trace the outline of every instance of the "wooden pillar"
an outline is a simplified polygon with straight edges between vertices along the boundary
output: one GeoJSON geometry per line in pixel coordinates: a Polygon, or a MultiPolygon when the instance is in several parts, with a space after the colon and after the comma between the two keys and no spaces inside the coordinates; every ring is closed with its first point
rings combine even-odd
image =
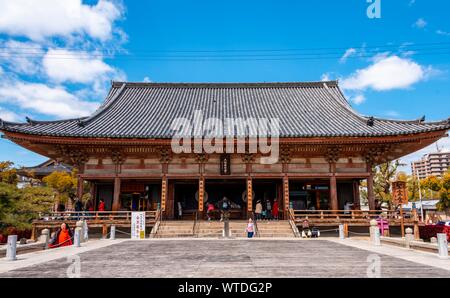
{"type": "Polygon", "coordinates": [[[289,180],[287,176],[286,176],[284,177],[283,178],[283,187],[284,207],[283,209],[286,211],[289,209],[289,180]]]}
{"type": "Polygon", "coordinates": [[[336,176],[333,174],[330,179],[330,202],[331,204],[330,209],[334,210],[338,210],[339,208],[337,194],[337,189],[336,176]]]}
{"type": "Polygon", "coordinates": [[[369,173],[369,177],[367,179],[367,192],[369,208],[371,210],[375,210],[375,199],[373,185],[373,173],[371,168],[369,165],[368,169],[369,173]]]}
{"type": "Polygon", "coordinates": [[[359,180],[354,180],[353,183],[353,203],[357,203],[360,207],[360,199],[359,184],[359,180]]]}
{"type": "Polygon", "coordinates": [[[201,218],[203,217],[204,205],[204,200],[205,184],[205,180],[203,176],[202,175],[199,179],[198,194],[198,208],[199,218],[201,218]]]}
{"type": "Polygon", "coordinates": [[[78,174],[77,187],[77,198],[81,200],[83,195],[84,181],[84,179],[79,175],[78,174]]]}
{"type": "Polygon", "coordinates": [[[165,211],[166,209],[167,191],[167,178],[164,176],[161,183],[161,196],[160,207],[161,211],[165,211]]]}
{"type": "Polygon", "coordinates": [[[120,195],[121,181],[119,177],[115,177],[114,180],[114,189],[113,200],[112,211],[118,211],[120,208],[120,195]]]}
{"type": "Polygon", "coordinates": [[[252,180],[249,176],[247,179],[247,210],[248,216],[252,216],[251,215],[253,211],[253,193],[252,180]]]}

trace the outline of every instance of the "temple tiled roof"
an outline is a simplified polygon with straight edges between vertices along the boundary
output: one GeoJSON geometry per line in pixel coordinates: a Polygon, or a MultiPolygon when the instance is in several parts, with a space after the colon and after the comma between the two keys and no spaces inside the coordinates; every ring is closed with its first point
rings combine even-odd
{"type": "Polygon", "coordinates": [[[341,92],[336,81],[324,82],[276,83],[132,83],[114,82],[106,99],[96,112],[89,117],[55,121],[35,121],[30,119],[25,123],[14,123],[2,121],[0,129],[6,132],[15,132],[34,135],[69,137],[147,138],[171,138],[174,132],[170,127],[174,119],[182,117],[192,120],[195,110],[202,110],[204,119],[211,117],[222,119],[229,118],[278,118],[280,122],[280,137],[324,137],[404,135],[450,129],[450,121],[426,122],[422,120],[404,121],[383,119],[363,116],[353,110],[341,92]]]}

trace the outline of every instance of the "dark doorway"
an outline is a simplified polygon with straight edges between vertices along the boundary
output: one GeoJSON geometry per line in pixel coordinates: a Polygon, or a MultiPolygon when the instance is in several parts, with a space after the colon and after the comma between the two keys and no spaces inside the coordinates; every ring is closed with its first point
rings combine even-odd
{"type": "Polygon", "coordinates": [[[293,208],[295,210],[325,210],[329,209],[330,205],[329,182],[328,180],[290,180],[289,183],[289,196],[290,208],[293,208]]]}
{"type": "Polygon", "coordinates": [[[215,217],[219,216],[219,211],[224,197],[228,198],[231,204],[230,219],[241,219],[246,217],[246,209],[247,205],[246,196],[246,181],[243,179],[207,179],[205,183],[205,197],[204,202],[206,211],[206,205],[208,202],[213,203],[217,211],[215,217]]]}
{"type": "Polygon", "coordinates": [[[173,219],[194,219],[195,214],[198,209],[198,180],[186,180],[180,181],[176,180],[178,181],[174,181],[174,207],[173,219]]]}

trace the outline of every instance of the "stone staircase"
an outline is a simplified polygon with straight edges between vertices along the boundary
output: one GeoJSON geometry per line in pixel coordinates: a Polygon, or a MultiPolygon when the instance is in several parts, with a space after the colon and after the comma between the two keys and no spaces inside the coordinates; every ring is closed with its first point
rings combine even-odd
{"type": "Polygon", "coordinates": [[[194,222],[191,220],[177,220],[175,221],[162,221],[158,228],[154,237],[157,238],[171,238],[190,237],[194,237],[193,226],[194,222]]]}
{"type": "Polygon", "coordinates": [[[270,221],[261,220],[257,222],[258,233],[257,237],[264,238],[279,237],[283,237],[294,238],[295,236],[289,221],[286,220],[270,221]]]}
{"type": "MultiPolygon", "coordinates": [[[[223,236],[223,231],[224,223],[217,221],[198,221],[194,229],[194,221],[190,220],[177,220],[175,221],[163,221],[159,226],[154,237],[157,238],[177,238],[182,237],[205,238],[219,238],[223,236]]],[[[291,227],[288,221],[279,220],[281,221],[258,221],[257,225],[258,229],[258,234],[255,236],[261,238],[282,237],[295,237],[291,227]]],[[[243,238],[247,237],[246,229],[247,221],[243,220],[232,220],[229,222],[230,232],[230,236],[233,238],[243,238]]]]}

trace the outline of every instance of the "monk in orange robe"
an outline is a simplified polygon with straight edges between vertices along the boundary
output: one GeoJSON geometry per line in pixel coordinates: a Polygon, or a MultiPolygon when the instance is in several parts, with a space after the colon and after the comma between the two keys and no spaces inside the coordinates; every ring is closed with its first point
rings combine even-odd
{"type": "Polygon", "coordinates": [[[72,240],[73,234],[70,228],[66,223],[62,223],[60,229],[58,229],[50,243],[50,247],[53,248],[64,246],[69,246],[73,244],[72,240]]]}

